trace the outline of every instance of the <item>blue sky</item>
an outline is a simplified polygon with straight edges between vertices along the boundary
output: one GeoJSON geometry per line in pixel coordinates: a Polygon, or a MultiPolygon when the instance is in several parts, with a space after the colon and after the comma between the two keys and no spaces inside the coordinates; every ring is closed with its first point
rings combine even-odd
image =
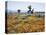
{"type": "Polygon", "coordinates": [[[34,11],[44,11],[45,10],[44,5],[44,3],[38,3],[26,2],[22,2],[18,1],[20,2],[16,1],[8,1],[7,8],[9,10],[13,11],[17,11],[19,9],[22,11],[28,11],[28,8],[26,8],[30,5],[32,6],[32,10],[34,7],[34,11]]]}

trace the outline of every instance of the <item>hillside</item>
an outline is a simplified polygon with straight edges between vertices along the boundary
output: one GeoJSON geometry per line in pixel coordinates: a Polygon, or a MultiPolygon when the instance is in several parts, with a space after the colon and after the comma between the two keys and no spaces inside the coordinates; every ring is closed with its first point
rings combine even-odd
{"type": "Polygon", "coordinates": [[[31,15],[26,15],[26,16],[23,14],[15,14],[13,15],[8,15],[7,18],[7,26],[8,28],[7,29],[8,33],[20,33],[33,32],[43,32],[44,30],[44,17],[40,17],[31,15]]]}

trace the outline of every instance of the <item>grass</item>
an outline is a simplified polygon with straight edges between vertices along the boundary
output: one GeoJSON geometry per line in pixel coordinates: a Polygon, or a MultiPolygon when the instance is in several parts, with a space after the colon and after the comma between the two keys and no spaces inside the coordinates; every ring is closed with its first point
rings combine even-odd
{"type": "Polygon", "coordinates": [[[8,28],[7,28],[8,33],[44,32],[44,17],[31,16],[31,15],[29,16],[29,15],[24,16],[23,14],[21,15],[19,14],[18,15],[16,14],[16,15],[9,15],[7,16],[7,26],[8,28]],[[22,15],[23,15],[23,16],[22,15]]]}

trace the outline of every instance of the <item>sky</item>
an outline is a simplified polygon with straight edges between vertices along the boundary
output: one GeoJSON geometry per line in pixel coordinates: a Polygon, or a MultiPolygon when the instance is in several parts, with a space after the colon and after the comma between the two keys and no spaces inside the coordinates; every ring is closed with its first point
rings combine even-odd
{"type": "Polygon", "coordinates": [[[35,10],[33,11],[44,11],[45,10],[44,5],[45,7],[44,3],[40,3],[28,2],[24,1],[26,2],[22,1],[24,2],[18,1],[8,1],[7,8],[9,10],[13,11],[17,11],[19,8],[21,11],[22,12],[30,10],[28,8],[29,4],[30,5],[33,7],[31,8],[35,10]]]}

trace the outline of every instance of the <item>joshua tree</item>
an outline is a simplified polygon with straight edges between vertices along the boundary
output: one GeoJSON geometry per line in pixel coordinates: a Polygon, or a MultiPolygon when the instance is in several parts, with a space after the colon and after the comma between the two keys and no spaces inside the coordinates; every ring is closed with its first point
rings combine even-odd
{"type": "Polygon", "coordinates": [[[34,9],[32,9],[31,13],[33,14],[34,9]]]}
{"type": "Polygon", "coordinates": [[[32,5],[28,6],[28,9],[31,10],[31,6],[32,5]]]}
{"type": "Polygon", "coordinates": [[[18,13],[20,13],[20,11],[22,10],[18,9],[18,13]]]}
{"type": "Polygon", "coordinates": [[[28,10],[28,14],[31,13],[31,6],[32,5],[28,6],[29,12],[28,10]]]}
{"type": "Polygon", "coordinates": [[[33,14],[33,11],[34,9],[31,8],[31,4],[30,6],[28,6],[29,11],[27,12],[33,14]],[[32,9],[32,11],[30,10],[32,9]]]}

